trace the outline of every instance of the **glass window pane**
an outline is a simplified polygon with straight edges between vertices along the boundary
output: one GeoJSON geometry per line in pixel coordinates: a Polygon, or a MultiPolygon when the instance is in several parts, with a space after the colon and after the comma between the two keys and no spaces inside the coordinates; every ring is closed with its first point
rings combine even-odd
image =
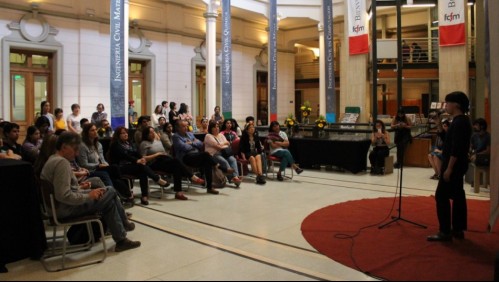
{"type": "Polygon", "coordinates": [[[48,56],[32,55],[32,66],[36,68],[48,68],[48,56]]]}
{"type": "Polygon", "coordinates": [[[12,111],[13,121],[26,121],[26,79],[24,75],[16,74],[12,74],[12,81],[11,85],[12,89],[12,111]]]}
{"type": "Polygon", "coordinates": [[[132,80],[132,99],[133,99],[135,103],[135,107],[134,108],[137,113],[137,115],[139,118],[142,114],[142,102],[143,104],[142,97],[142,81],[137,79],[133,79],[135,80],[132,80]]]}
{"type": "Polygon", "coordinates": [[[15,53],[10,53],[10,62],[11,66],[27,66],[27,58],[25,54],[15,53]]]}
{"type": "Polygon", "coordinates": [[[47,76],[34,76],[34,113],[40,112],[41,110],[40,106],[42,101],[48,100],[47,99],[47,76]]]}

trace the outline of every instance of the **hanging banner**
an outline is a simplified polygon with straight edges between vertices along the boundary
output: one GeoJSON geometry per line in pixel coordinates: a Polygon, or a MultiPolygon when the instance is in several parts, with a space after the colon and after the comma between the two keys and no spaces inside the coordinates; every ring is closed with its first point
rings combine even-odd
{"type": "Polygon", "coordinates": [[[324,22],[325,52],[325,56],[321,59],[325,60],[325,73],[326,81],[322,83],[326,83],[326,119],[328,123],[332,123],[336,122],[336,108],[335,85],[334,60],[333,37],[333,6],[331,0],[323,0],[323,16],[324,22]]]}
{"type": "Polygon", "coordinates": [[[270,85],[269,89],[270,109],[270,121],[277,121],[277,7],[276,0],[270,0],[269,27],[269,79],[270,85]]]}
{"type": "Polygon", "coordinates": [[[225,119],[232,118],[232,45],[231,16],[231,0],[222,0],[222,28],[223,32],[222,37],[222,46],[223,44],[222,56],[223,60],[222,61],[222,104],[223,114],[225,119]]]}
{"type": "Polygon", "coordinates": [[[440,0],[439,3],[439,46],[450,46],[463,45],[466,43],[465,36],[465,5],[464,0],[448,0],[444,1],[440,0]]]}
{"type": "Polygon", "coordinates": [[[366,54],[369,52],[368,37],[367,18],[366,5],[365,0],[348,0],[348,21],[349,29],[349,55],[366,54]]]}
{"type": "Polygon", "coordinates": [[[124,0],[110,0],[110,45],[111,49],[110,64],[110,87],[111,109],[110,115],[113,128],[126,125],[125,116],[125,86],[126,80],[125,65],[127,61],[125,57],[125,52],[129,51],[125,47],[125,20],[128,20],[128,16],[125,15],[125,5],[124,0]]]}

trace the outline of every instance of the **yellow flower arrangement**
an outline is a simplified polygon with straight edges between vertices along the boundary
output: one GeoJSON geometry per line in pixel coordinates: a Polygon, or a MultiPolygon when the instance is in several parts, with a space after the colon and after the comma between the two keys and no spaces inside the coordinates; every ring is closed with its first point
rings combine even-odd
{"type": "Polygon", "coordinates": [[[309,116],[310,116],[310,114],[312,110],[311,106],[309,101],[305,101],[303,105],[300,108],[302,116],[305,118],[309,116]]]}
{"type": "Polygon", "coordinates": [[[288,128],[294,127],[293,126],[297,123],[295,119],[293,114],[289,114],[284,123],[288,128]]]}
{"type": "Polygon", "coordinates": [[[322,115],[320,115],[318,119],[315,122],[316,126],[320,129],[318,130],[322,130],[327,126],[327,122],[324,116],[322,115]]]}

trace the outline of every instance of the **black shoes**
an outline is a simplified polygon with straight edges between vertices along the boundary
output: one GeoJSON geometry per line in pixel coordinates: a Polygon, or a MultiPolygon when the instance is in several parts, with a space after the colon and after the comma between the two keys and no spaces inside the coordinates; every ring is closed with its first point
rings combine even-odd
{"type": "Polygon", "coordinates": [[[394,164],[394,168],[399,169],[401,168],[401,164],[397,162],[394,164]]]}
{"type": "Polygon", "coordinates": [[[464,240],[465,238],[464,231],[452,231],[452,235],[455,239],[464,240]]]}
{"type": "Polygon", "coordinates": [[[126,231],[129,232],[134,230],[135,228],[135,224],[133,222],[129,221],[123,224],[126,231]]]}
{"type": "Polygon", "coordinates": [[[302,173],[304,170],[298,167],[295,169],[295,171],[298,175],[302,173]]]}
{"type": "Polygon", "coordinates": [[[149,205],[149,202],[147,197],[142,197],[141,200],[141,204],[144,205],[149,205]]]}
{"type": "Polygon", "coordinates": [[[284,181],[284,179],[281,173],[279,172],[277,175],[277,180],[280,181],[284,181]]]}
{"type": "Polygon", "coordinates": [[[140,241],[132,241],[127,238],[124,239],[116,243],[115,252],[120,252],[136,248],[140,247],[141,243],[140,241]]]}
{"type": "MultiPolygon", "coordinates": [[[[452,241],[452,234],[447,234],[440,232],[439,233],[427,237],[427,241],[434,242],[448,242],[452,241]]],[[[464,239],[464,234],[463,237],[464,239]]]]}
{"type": "Polygon", "coordinates": [[[256,178],[256,184],[258,184],[262,185],[266,184],[266,181],[264,176],[262,175],[258,175],[256,178]]]}

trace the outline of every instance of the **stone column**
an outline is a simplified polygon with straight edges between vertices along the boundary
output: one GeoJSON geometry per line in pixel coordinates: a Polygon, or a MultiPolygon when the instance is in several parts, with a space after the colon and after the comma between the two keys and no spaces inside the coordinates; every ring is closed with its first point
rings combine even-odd
{"type": "Polygon", "coordinates": [[[215,1],[210,1],[208,5],[208,12],[203,15],[206,19],[206,49],[207,53],[206,64],[206,110],[207,116],[210,116],[214,109],[217,104],[216,97],[216,91],[217,87],[216,82],[217,81],[216,74],[216,57],[217,53],[216,48],[216,21],[218,16],[217,9],[218,8],[215,1]]]}
{"type": "Polygon", "coordinates": [[[368,122],[371,109],[370,105],[371,101],[370,96],[368,93],[369,87],[369,80],[367,76],[368,62],[368,54],[349,56],[348,24],[345,22],[348,21],[348,16],[345,16],[344,30],[341,42],[340,61],[341,59],[340,78],[340,106],[339,110],[340,114],[345,113],[345,108],[350,106],[361,107],[361,112],[359,118],[359,122],[368,122]]]}

